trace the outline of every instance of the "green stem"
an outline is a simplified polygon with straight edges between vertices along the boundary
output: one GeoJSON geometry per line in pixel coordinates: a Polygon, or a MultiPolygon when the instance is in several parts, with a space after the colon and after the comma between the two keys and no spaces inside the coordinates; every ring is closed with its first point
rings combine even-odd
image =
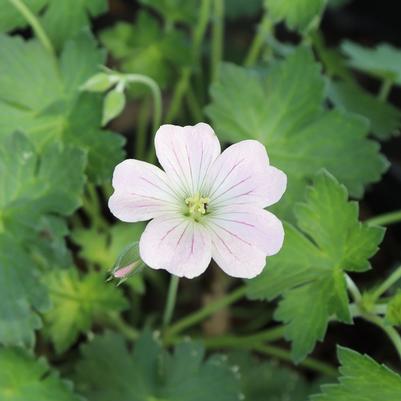
{"type": "Polygon", "coordinates": [[[355,283],[347,273],[345,277],[346,279],[346,283],[347,287],[353,298],[356,303],[358,303],[361,301],[362,297],[362,295],[359,289],[355,283]]]}
{"type": "Polygon", "coordinates": [[[212,29],[211,57],[211,76],[212,82],[218,80],[219,71],[220,63],[222,59],[223,51],[224,29],[224,0],[214,0],[213,20],[212,29]]]}
{"type": "Polygon", "coordinates": [[[372,301],[374,302],[391,287],[399,280],[401,279],[401,266],[399,266],[385,281],[381,283],[381,284],[372,294],[372,301]]]}
{"type": "Polygon", "coordinates": [[[254,65],[258,58],[265,42],[266,36],[270,34],[272,30],[272,23],[267,14],[265,13],[262,20],[257,29],[257,33],[254,38],[248,53],[244,62],[244,65],[247,67],[254,65]]]}
{"type": "Polygon", "coordinates": [[[284,326],[279,326],[268,330],[266,330],[256,334],[245,336],[235,336],[231,335],[219,336],[207,338],[200,339],[198,340],[203,342],[207,348],[212,349],[217,349],[221,348],[234,346],[241,345],[251,348],[257,343],[272,342],[283,338],[284,332],[284,326]]]}
{"type": "Polygon", "coordinates": [[[114,328],[122,334],[128,339],[133,341],[137,340],[139,336],[139,332],[135,329],[127,324],[122,318],[120,315],[116,314],[110,314],[105,318],[107,319],[106,323],[108,323],[114,328]]]}
{"type": "Polygon", "coordinates": [[[194,61],[197,67],[200,63],[200,59],[201,47],[205,34],[208,23],[210,18],[211,0],[202,0],[201,3],[198,21],[193,34],[193,43],[194,61]]]}
{"type": "Polygon", "coordinates": [[[138,118],[138,128],[137,126],[138,131],[136,137],[136,150],[135,154],[137,159],[142,160],[145,156],[146,142],[148,123],[149,118],[150,114],[149,103],[150,97],[145,97],[141,106],[138,118]]]}
{"type": "Polygon", "coordinates": [[[188,107],[194,121],[199,122],[203,120],[203,114],[201,106],[200,106],[196,97],[193,91],[193,89],[191,85],[189,85],[186,95],[186,96],[188,107]]]}
{"type": "Polygon", "coordinates": [[[170,323],[172,318],[176,302],[176,299],[179,282],[179,277],[177,276],[172,275],[170,281],[167,297],[167,300],[163,317],[163,327],[167,327],[170,323]]]}
{"type": "Polygon", "coordinates": [[[50,40],[35,14],[27,7],[23,0],[8,0],[20,13],[29,24],[32,28],[35,34],[42,44],[46,50],[50,52],[55,58],[55,53],[54,49],[50,40]]]}
{"type": "MultiPolygon", "coordinates": [[[[162,111],[162,100],[161,91],[156,81],[149,77],[145,75],[139,74],[124,74],[123,77],[128,83],[140,83],[146,85],[151,91],[153,98],[154,103],[153,126],[153,136],[161,125],[162,111]]],[[[148,160],[153,163],[156,159],[154,147],[152,145],[148,160]]]]}
{"type": "Polygon", "coordinates": [[[189,84],[189,80],[191,73],[190,68],[184,68],[182,71],[180,80],[178,82],[175,88],[171,104],[168,112],[166,118],[166,123],[172,123],[175,119],[181,108],[183,98],[187,90],[189,84]]]}
{"type": "Polygon", "coordinates": [[[376,325],[384,331],[387,335],[393,344],[396,349],[400,359],[401,359],[401,337],[400,335],[394,327],[388,324],[381,318],[377,316],[368,314],[370,315],[364,314],[366,315],[362,315],[363,318],[368,321],[376,325]]]}
{"type": "Polygon", "coordinates": [[[393,79],[389,78],[385,78],[387,79],[384,79],[380,88],[380,90],[377,96],[380,101],[386,101],[390,93],[391,89],[393,85],[393,79]]]}
{"type": "MultiPolygon", "coordinates": [[[[330,365],[309,357],[299,363],[301,364],[299,365],[331,377],[337,377],[338,374],[336,369],[330,365]]],[[[254,351],[260,352],[260,353],[293,363],[292,357],[290,352],[275,346],[269,345],[257,345],[253,347],[254,351]]]]}
{"type": "Polygon", "coordinates": [[[389,225],[401,222],[401,210],[397,211],[396,211],[384,214],[371,218],[366,221],[367,224],[372,225],[389,225]]]}
{"type": "Polygon", "coordinates": [[[202,321],[209,316],[221,309],[235,302],[244,297],[247,291],[246,286],[243,286],[226,295],[215,302],[208,304],[199,310],[187,316],[180,320],[176,323],[169,327],[166,332],[166,340],[177,335],[184,330],[202,321]]]}

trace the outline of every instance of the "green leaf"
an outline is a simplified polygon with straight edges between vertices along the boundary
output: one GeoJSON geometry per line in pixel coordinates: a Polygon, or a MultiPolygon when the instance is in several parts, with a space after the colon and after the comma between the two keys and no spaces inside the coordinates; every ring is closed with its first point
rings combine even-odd
{"type": "Polygon", "coordinates": [[[108,333],[97,337],[90,343],[82,347],[82,360],[77,364],[76,377],[77,386],[90,401],[94,400],[99,401],[121,400],[140,401],[146,400],[161,401],[232,401],[238,399],[239,393],[239,383],[230,367],[222,357],[215,355],[205,359],[205,352],[202,346],[188,341],[177,345],[173,354],[164,351],[156,340],[148,333],[143,334],[137,342],[133,351],[128,349],[120,335],[108,333]]]}
{"type": "Polygon", "coordinates": [[[278,255],[270,258],[268,267],[260,276],[247,282],[249,297],[255,299],[272,299],[280,295],[284,295],[276,312],[275,318],[286,323],[286,335],[293,343],[292,354],[295,361],[300,361],[313,349],[316,341],[324,338],[328,322],[332,315],[345,322],[351,322],[345,283],[345,271],[362,272],[370,268],[368,259],[375,254],[383,237],[384,230],[377,227],[371,227],[358,221],[358,205],[354,202],[347,202],[347,190],[336,181],[334,177],[323,171],[316,176],[314,183],[307,191],[305,202],[294,206],[298,229],[289,224],[285,225],[286,236],[284,246],[278,255]]]}
{"type": "Polygon", "coordinates": [[[374,76],[380,79],[387,79],[401,86],[401,50],[389,44],[385,43],[380,44],[373,48],[368,48],[349,41],[344,41],[341,46],[343,51],[349,58],[349,64],[354,68],[374,76]]]}
{"type": "Polygon", "coordinates": [[[348,82],[339,82],[330,81],[328,87],[328,97],[336,106],[344,110],[347,110],[365,117],[370,123],[372,133],[379,139],[385,140],[391,138],[391,136],[399,134],[399,130],[401,125],[401,113],[397,108],[390,104],[379,100],[355,84],[348,82]]]}
{"type": "Polygon", "coordinates": [[[112,80],[110,75],[106,73],[97,73],[88,79],[81,88],[83,90],[93,92],[103,92],[108,90],[115,82],[112,80]]]}
{"type": "Polygon", "coordinates": [[[46,31],[49,35],[53,43],[59,48],[61,48],[66,39],[72,38],[84,28],[90,26],[90,17],[95,17],[108,11],[108,4],[107,0],[80,0],[72,5],[70,0],[58,0],[56,1],[49,1],[45,12],[42,19],[42,22],[46,31]]]}
{"type": "Polygon", "coordinates": [[[189,25],[196,24],[198,14],[198,10],[200,6],[200,0],[139,0],[140,3],[153,9],[159,13],[166,20],[174,24],[178,22],[189,24],[189,25]]]}
{"type": "Polygon", "coordinates": [[[57,64],[46,51],[36,40],[24,41],[17,37],[0,36],[0,136],[19,130],[27,134],[37,149],[41,150],[47,143],[61,142],[75,145],[88,152],[88,173],[91,179],[97,182],[110,178],[113,167],[123,158],[122,148],[124,141],[121,136],[100,129],[102,110],[102,102],[99,95],[79,92],[81,85],[98,70],[99,66],[104,60],[104,54],[97,47],[93,38],[87,34],[83,34],[74,41],[67,42],[57,64]]]}
{"type": "MultiPolygon", "coordinates": [[[[0,16],[0,32],[5,32],[10,31],[17,28],[23,28],[27,26],[27,22],[18,10],[13,6],[9,0],[0,0],[0,7],[1,11],[0,16]]],[[[24,2],[30,9],[33,13],[37,14],[46,4],[50,0],[24,0],[24,2]]]]}
{"type": "Polygon", "coordinates": [[[50,337],[58,354],[68,349],[76,340],[79,334],[88,332],[94,321],[108,314],[121,311],[129,307],[121,291],[121,290],[112,285],[105,282],[104,276],[98,273],[90,273],[81,277],[76,269],[72,268],[64,270],[51,272],[45,279],[45,283],[49,291],[52,307],[44,316],[46,324],[45,331],[50,337]]]}
{"type": "Polygon", "coordinates": [[[390,369],[384,366],[379,364],[369,357],[346,348],[338,347],[338,357],[342,366],[340,368],[341,377],[338,384],[333,384],[323,385],[321,394],[312,396],[310,401],[394,401],[399,399],[401,392],[401,377],[390,369]]]}
{"type": "Polygon", "coordinates": [[[45,288],[41,284],[39,280],[38,273],[33,267],[32,262],[28,255],[14,239],[9,237],[4,234],[0,234],[0,343],[8,345],[23,345],[32,346],[34,343],[34,330],[41,328],[41,320],[38,315],[38,312],[45,312],[49,307],[49,302],[45,288]]]}
{"type": "Polygon", "coordinates": [[[0,342],[8,344],[23,344],[32,345],[34,340],[33,331],[41,326],[36,312],[44,312],[48,306],[47,293],[45,289],[38,281],[38,273],[34,263],[49,256],[49,251],[54,256],[61,248],[61,258],[66,252],[63,237],[66,233],[64,225],[60,225],[57,216],[69,215],[79,206],[84,180],[83,172],[86,158],[82,151],[69,147],[62,148],[56,144],[49,144],[43,150],[42,156],[38,157],[33,147],[23,135],[17,133],[0,139],[0,185],[2,189],[0,196],[0,246],[1,250],[0,269],[0,342]],[[54,239],[51,234],[57,235],[54,239]]]}
{"type": "Polygon", "coordinates": [[[47,363],[44,359],[35,360],[30,354],[22,349],[12,348],[0,348],[0,399],[6,401],[83,401],[83,399],[74,393],[70,382],[63,381],[56,372],[50,369],[47,363]]]}
{"type": "Polygon", "coordinates": [[[239,351],[228,355],[228,362],[232,365],[232,369],[238,372],[241,385],[241,390],[245,400],[254,401],[282,401],[286,400],[297,401],[305,401],[308,395],[311,391],[310,385],[299,375],[293,370],[289,369],[284,366],[280,366],[273,362],[260,362],[249,353],[243,351],[239,351]]]}
{"type": "MultiPolygon", "coordinates": [[[[95,17],[107,11],[107,0],[80,0],[71,5],[71,0],[59,0],[55,1],[49,0],[23,0],[24,4],[34,13],[40,16],[41,23],[52,42],[57,48],[61,48],[65,41],[72,38],[80,32],[84,28],[90,26],[90,17],[95,17]]],[[[8,0],[0,0],[0,9],[2,10],[0,18],[0,32],[6,32],[18,28],[23,28],[27,26],[28,22],[21,15],[14,5],[8,0]]]]}
{"type": "Polygon", "coordinates": [[[110,121],[119,115],[123,110],[125,106],[125,96],[124,92],[116,89],[114,89],[107,93],[104,99],[103,108],[102,126],[104,126],[110,121]]]}
{"type": "MultiPolygon", "coordinates": [[[[137,73],[146,75],[152,78],[163,88],[171,86],[181,69],[191,63],[191,50],[182,32],[177,30],[163,31],[157,20],[145,12],[141,11],[134,24],[122,22],[117,23],[114,27],[101,31],[100,38],[103,44],[110,52],[115,59],[119,60],[122,70],[127,73],[137,73]]],[[[133,93],[140,94],[144,93],[145,89],[136,86],[132,90],[133,93]]]]}
{"type": "Polygon", "coordinates": [[[77,229],[72,232],[72,238],[75,243],[80,246],[79,256],[84,259],[99,266],[104,271],[109,271],[114,265],[121,252],[130,244],[139,240],[145,226],[142,222],[133,224],[121,223],[114,224],[107,233],[98,231],[94,229],[77,229]]]}
{"type": "Polygon", "coordinates": [[[211,86],[212,103],[207,107],[206,111],[213,121],[217,134],[226,141],[233,142],[252,138],[260,141],[266,145],[272,165],[281,169],[288,175],[288,187],[286,193],[277,206],[280,216],[291,215],[293,203],[302,198],[305,186],[319,169],[326,168],[346,185],[352,196],[362,196],[365,185],[378,181],[387,167],[385,159],[380,155],[378,144],[368,139],[368,124],[366,119],[338,110],[328,111],[324,109],[324,79],[321,74],[320,67],[314,60],[309,50],[300,48],[285,60],[277,64],[267,72],[267,76],[261,76],[250,70],[228,64],[223,65],[220,81],[211,86]]]}
{"type": "Polygon", "coordinates": [[[287,26],[291,29],[306,30],[313,24],[314,20],[319,20],[327,0],[299,0],[295,1],[289,0],[265,0],[266,6],[270,16],[273,20],[278,21],[285,20],[287,26]]]}

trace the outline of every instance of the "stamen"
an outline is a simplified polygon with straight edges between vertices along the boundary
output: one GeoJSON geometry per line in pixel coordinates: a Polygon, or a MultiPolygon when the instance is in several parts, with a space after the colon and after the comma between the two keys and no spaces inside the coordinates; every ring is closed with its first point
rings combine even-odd
{"type": "Polygon", "coordinates": [[[210,201],[208,197],[201,197],[199,193],[196,193],[194,196],[186,198],[185,203],[188,207],[188,215],[189,215],[195,219],[193,220],[199,221],[199,220],[203,214],[204,216],[207,212],[207,208],[209,201],[210,201]]]}

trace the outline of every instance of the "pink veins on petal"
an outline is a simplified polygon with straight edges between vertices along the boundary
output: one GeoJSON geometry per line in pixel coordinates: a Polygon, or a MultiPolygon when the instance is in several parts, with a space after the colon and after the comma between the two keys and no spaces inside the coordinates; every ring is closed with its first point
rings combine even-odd
{"type": "Polygon", "coordinates": [[[194,126],[181,127],[170,125],[162,125],[155,135],[156,154],[163,170],[153,165],[134,159],[125,160],[116,166],[113,176],[114,193],[109,200],[109,209],[119,219],[126,222],[150,221],[141,237],[139,246],[141,259],[151,268],[164,269],[177,276],[192,278],[204,272],[212,259],[228,274],[235,277],[252,278],[262,271],[266,263],[266,257],[276,254],[282,247],[284,236],[283,226],[279,219],[264,208],[279,201],[286,189],[287,177],[282,171],[270,165],[265,147],[256,140],[241,141],[221,152],[220,144],[212,128],[208,124],[200,123],[194,126]]]}

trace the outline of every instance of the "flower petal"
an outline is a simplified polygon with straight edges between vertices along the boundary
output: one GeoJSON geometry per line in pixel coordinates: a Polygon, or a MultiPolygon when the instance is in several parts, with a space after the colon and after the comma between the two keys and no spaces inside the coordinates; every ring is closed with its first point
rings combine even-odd
{"type": "Polygon", "coordinates": [[[221,268],[230,276],[244,278],[252,278],[261,273],[266,263],[266,256],[275,254],[281,249],[284,238],[284,231],[281,222],[271,213],[262,209],[243,207],[230,207],[208,217],[207,222],[207,227],[212,234],[212,257],[221,268]]]}
{"type": "Polygon", "coordinates": [[[140,240],[140,255],[143,261],[150,267],[156,269],[164,269],[177,276],[191,278],[198,276],[205,271],[211,260],[211,245],[210,236],[203,226],[189,219],[177,215],[175,216],[166,216],[154,219],[147,226],[140,240]]]}
{"type": "Polygon", "coordinates": [[[174,182],[176,187],[180,188],[181,192],[185,197],[193,195],[199,191],[205,178],[210,166],[220,153],[220,144],[212,128],[208,124],[200,123],[194,126],[181,127],[172,125],[163,125],[157,132],[155,138],[155,146],[158,159],[170,179],[174,182]]]}
{"type": "Polygon", "coordinates": [[[270,256],[276,254],[282,247],[284,239],[284,231],[282,223],[275,215],[268,211],[252,207],[236,206],[232,207],[227,207],[207,217],[213,224],[230,234],[233,239],[241,239],[262,251],[265,255],[270,256]]]}
{"type": "Polygon", "coordinates": [[[208,191],[205,191],[210,200],[210,208],[219,208],[225,205],[251,205],[261,207],[265,207],[275,203],[279,200],[285,191],[287,179],[285,174],[281,171],[274,167],[268,165],[269,162],[265,147],[259,142],[254,140],[246,140],[231,146],[224,151],[216,160],[210,169],[207,180],[208,191]]]}
{"type": "Polygon", "coordinates": [[[130,222],[144,221],[165,213],[177,210],[181,207],[180,199],[174,192],[165,173],[160,169],[150,164],[138,160],[128,159],[117,165],[114,171],[112,183],[115,191],[109,200],[109,207],[112,213],[119,219],[123,221],[130,222]]]}

